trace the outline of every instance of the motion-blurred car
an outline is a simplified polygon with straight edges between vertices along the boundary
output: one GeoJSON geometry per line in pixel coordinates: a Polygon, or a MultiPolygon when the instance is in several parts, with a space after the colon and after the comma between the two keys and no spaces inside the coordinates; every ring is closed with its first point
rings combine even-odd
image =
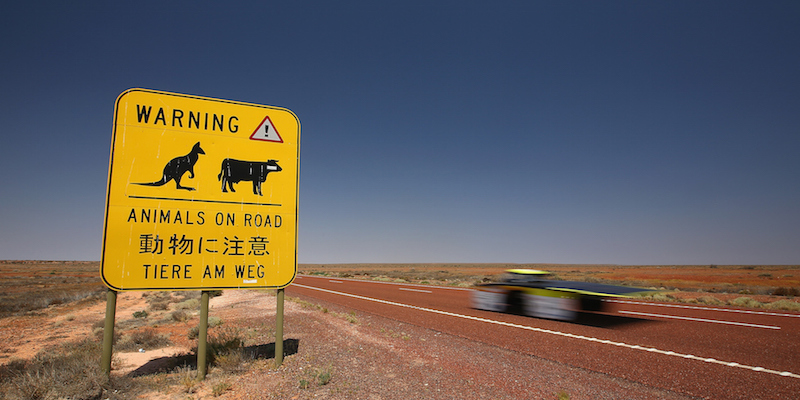
{"type": "Polygon", "coordinates": [[[580,312],[595,312],[602,311],[604,306],[603,298],[620,298],[629,297],[637,293],[651,291],[647,289],[583,282],[557,280],[547,271],[524,269],[514,269],[506,271],[498,282],[481,284],[475,287],[472,296],[472,304],[474,308],[483,310],[512,313],[551,319],[572,321],[576,320],[580,312]]]}

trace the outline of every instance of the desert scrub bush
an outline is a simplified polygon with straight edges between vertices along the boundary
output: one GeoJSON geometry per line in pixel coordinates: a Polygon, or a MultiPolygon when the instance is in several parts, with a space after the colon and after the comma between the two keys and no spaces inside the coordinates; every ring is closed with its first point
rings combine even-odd
{"type": "Polygon", "coordinates": [[[176,310],[198,310],[200,307],[200,302],[198,299],[194,298],[190,298],[185,300],[178,303],[174,306],[176,310]]]}
{"type": "Polygon", "coordinates": [[[749,297],[739,297],[732,300],[731,299],[730,304],[734,306],[753,308],[759,308],[763,306],[763,303],[757,301],[749,297]]]}
{"type": "Polygon", "coordinates": [[[170,315],[172,319],[173,320],[177,322],[186,322],[189,318],[189,314],[188,314],[183,310],[174,310],[170,315]]]}
{"type": "Polygon", "coordinates": [[[147,325],[148,321],[144,318],[135,318],[131,319],[127,319],[120,321],[116,322],[115,327],[115,331],[118,330],[122,331],[139,328],[147,325]]]}
{"type": "MultiPolygon", "coordinates": [[[[92,324],[92,330],[95,340],[99,341],[103,341],[104,329],[105,329],[104,322],[102,319],[92,324]]],[[[120,333],[121,329],[115,329],[112,339],[112,344],[116,345],[123,334],[120,333]]]]}
{"type": "Polygon", "coordinates": [[[329,366],[322,369],[317,369],[312,373],[313,379],[315,379],[319,386],[327,385],[331,381],[332,377],[333,368],[329,366]]]}
{"type": "Polygon", "coordinates": [[[712,296],[702,296],[698,298],[697,297],[697,302],[701,304],[714,305],[724,305],[724,302],[712,296]]]}
{"type": "Polygon", "coordinates": [[[168,310],[169,306],[173,301],[172,295],[168,292],[158,292],[155,294],[147,297],[146,301],[150,310],[155,311],[159,311],[168,310]]]}
{"type": "Polygon", "coordinates": [[[190,394],[194,393],[197,389],[198,382],[197,379],[197,371],[187,366],[177,368],[178,378],[179,382],[182,387],[184,392],[190,394]]]}
{"type": "Polygon", "coordinates": [[[291,297],[286,297],[287,300],[296,303],[301,306],[301,308],[307,309],[311,309],[322,310],[324,307],[321,306],[310,302],[305,300],[300,299],[291,297]]]}
{"type": "Polygon", "coordinates": [[[241,349],[234,349],[225,354],[220,355],[215,357],[214,362],[214,366],[221,369],[221,370],[229,373],[242,372],[248,370],[249,361],[251,361],[241,349]]]}
{"type": "Polygon", "coordinates": [[[140,349],[149,350],[169,346],[171,342],[168,337],[162,334],[158,334],[154,329],[147,327],[142,329],[136,330],[126,335],[123,335],[117,344],[116,349],[120,351],[132,351],[140,349]]]}
{"type": "Polygon", "coordinates": [[[229,382],[225,381],[227,382],[221,382],[213,386],[212,391],[212,395],[216,397],[220,396],[224,393],[232,388],[232,386],[229,382]]]}
{"type": "Polygon", "coordinates": [[[101,343],[91,340],[86,340],[81,342],[69,343],[56,348],[41,352],[32,359],[27,361],[16,361],[0,367],[0,393],[4,393],[9,399],[81,399],[98,398],[102,395],[103,385],[107,384],[106,376],[102,372],[98,361],[101,357],[102,349],[101,343]]]}
{"type": "Polygon", "coordinates": [[[195,340],[199,338],[199,326],[195,326],[191,328],[190,328],[187,335],[188,339],[193,340],[195,340]]]}
{"type": "Polygon", "coordinates": [[[141,311],[136,311],[133,313],[133,317],[136,318],[147,318],[148,316],[148,314],[146,310],[139,310],[141,311]]]}
{"type": "Polygon", "coordinates": [[[240,329],[232,327],[222,327],[209,334],[208,341],[208,347],[214,351],[216,355],[226,354],[233,350],[241,348],[244,344],[243,334],[240,329]]]}
{"type": "MultiPolygon", "coordinates": [[[[245,356],[243,347],[245,343],[245,340],[240,329],[231,327],[223,327],[209,333],[207,339],[207,360],[210,365],[217,365],[218,361],[222,358],[226,368],[233,370],[240,370],[240,364],[248,361],[245,356]],[[238,355],[233,353],[239,353],[238,355]],[[225,356],[232,355],[229,357],[225,356]]],[[[195,345],[192,351],[196,354],[198,350],[195,345]]]]}
{"type": "Polygon", "coordinates": [[[654,294],[645,296],[645,298],[647,298],[656,301],[661,301],[666,302],[675,301],[676,297],[670,294],[660,293],[656,293],[654,294]]]}
{"type": "Polygon", "coordinates": [[[352,311],[345,316],[346,320],[352,324],[356,324],[358,323],[358,319],[356,318],[355,313],[356,312],[352,311]]]}
{"type": "MultiPolygon", "coordinates": [[[[207,325],[208,329],[210,329],[222,325],[223,322],[221,318],[213,316],[209,316],[207,321],[207,325]]],[[[193,340],[199,338],[199,324],[189,329],[189,339],[193,340]]]]}
{"type": "Polygon", "coordinates": [[[783,299],[784,300],[779,300],[771,303],[765,304],[764,307],[777,310],[793,311],[797,312],[800,311],[800,303],[789,300],[783,299]]]}
{"type": "Polygon", "coordinates": [[[332,378],[332,373],[331,368],[328,368],[328,369],[318,372],[317,377],[318,384],[321,386],[327,385],[329,383],[332,378]]]}
{"type": "Polygon", "coordinates": [[[304,377],[299,380],[299,387],[302,389],[306,389],[315,383],[319,386],[323,386],[329,384],[332,378],[333,368],[329,366],[321,369],[309,369],[304,377]]]}
{"type": "Polygon", "coordinates": [[[176,302],[180,302],[185,301],[191,299],[200,299],[201,295],[201,291],[176,291],[172,293],[172,297],[173,296],[176,302]]]}
{"type": "Polygon", "coordinates": [[[800,296],[800,289],[793,287],[778,287],[778,288],[773,289],[772,294],[778,296],[800,296]]]}

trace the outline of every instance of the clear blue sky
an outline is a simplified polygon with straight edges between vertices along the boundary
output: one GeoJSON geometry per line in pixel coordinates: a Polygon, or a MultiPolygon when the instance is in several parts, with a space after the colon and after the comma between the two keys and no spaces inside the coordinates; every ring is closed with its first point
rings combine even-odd
{"type": "Polygon", "coordinates": [[[147,1],[125,2],[4,2],[0,11],[0,259],[99,260],[115,97],[128,88],[139,87],[291,108],[302,122],[298,259],[300,263],[386,262],[474,262],[664,264],[800,264],[800,2],[794,1],[397,1],[298,1],[273,2],[147,1]]]}

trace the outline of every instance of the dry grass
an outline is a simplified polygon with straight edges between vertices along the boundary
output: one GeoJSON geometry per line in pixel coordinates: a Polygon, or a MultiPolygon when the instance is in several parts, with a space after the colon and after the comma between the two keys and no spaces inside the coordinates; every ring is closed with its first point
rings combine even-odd
{"type": "Polygon", "coordinates": [[[165,347],[171,345],[172,343],[166,335],[157,333],[156,330],[150,327],[145,327],[145,328],[134,330],[126,334],[122,335],[116,344],[115,349],[118,351],[136,351],[140,349],[149,350],[165,347]]]}
{"type": "Polygon", "coordinates": [[[99,262],[64,262],[0,261],[0,318],[22,314],[56,305],[81,301],[96,301],[102,299],[105,288],[99,278],[99,262]]]}
{"type": "Polygon", "coordinates": [[[299,380],[299,384],[298,386],[302,389],[307,389],[313,385],[320,386],[324,386],[330,383],[333,376],[334,370],[332,366],[328,366],[323,368],[315,368],[307,370],[304,376],[299,380]]]}
{"type": "Polygon", "coordinates": [[[62,344],[54,348],[40,353],[30,360],[15,360],[0,367],[0,399],[16,400],[53,399],[96,399],[106,394],[106,399],[122,399],[113,393],[115,389],[118,394],[121,388],[128,393],[135,393],[129,379],[122,378],[109,382],[100,369],[99,361],[102,351],[100,342],[93,340],[85,340],[80,342],[62,344]]]}
{"type": "Polygon", "coordinates": [[[642,298],[655,301],[668,302],[676,302],[692,304],[700,304],[712,306],[729,306],[760,309],[767,309],[787,311],[800,312],[800,303],[791,299],[783,299],[765,302],[759,301],[747,296],[734,297],[727,300],[722,300],[711,295],[689,296],[685,293],[681,296],[677,296],[673,293],[656,293],[654,294],[644,294],[642,298]]]}
{"type": "MultiPolygon", "coordinates": [[[[171,387],[180,388],[194,371],[183,371],[135,378],[115,377],[110,383],[100,369],[103,320],[92,325],[94,335],[84,341],[62,344],[47,348],[28,360],[11,359],[0,366],[0,400],[55,399],[120,399],[137,397],[139,393],[171,387]]],[[[48,309],[54,305],[62,305],[72,313],[89,305],[103,300],[106,289],[99,278],[99,262],[50,262],[0,261],[0,318],[18,315],[39,316],[44,317],[58,309],[48,309]]],[[[167,334],[159,333],[158,325],[165,323],[187,323],[199,310],[199,292],[177,291],[173,292],[142,292],[148,307],[126,315],[117,315],[114,350],[120,352],[157,349],[172,344],[167,334]]],[[[220,354],[220,346],[213,341],[216,336],[211,338],[216,357],[220,354]]],[[[63,321],[75,321],[75,314],[68,314],[63,321]]],[[[220,394],[229,389],[219,387],[220,394]]],[[[218,290],[211,295],[222,294],[218,290]]]]}
{"type": "Polygon", "coordinates": [[[231,390],[232,386],[229,382],[225,381],[217,384],[213,386],[212,393],[213,396],[216,397],[220,396],[229,390],[231,390]]]}

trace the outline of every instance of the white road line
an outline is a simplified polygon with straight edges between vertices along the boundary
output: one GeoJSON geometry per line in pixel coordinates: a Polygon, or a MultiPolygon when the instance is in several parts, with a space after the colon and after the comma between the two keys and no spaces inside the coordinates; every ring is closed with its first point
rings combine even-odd
{"type": "Polygon", "coordinates": [[[334,283],[341,284],[345,282],[333,280],[329,280],[330,283],[334,283]]]}
{"type": "Polygon", "coordinates": [[[686,320],[700,322],[723,324],[759,328],[780,330],[781,328],[778,326],[763,325],[728,321],[697,318],[677,316],[661,314],[645,313],[629,311],[618,311],[619,313],[660,318],[675,319],[686,320]]]}
{"type": "Polygon", "coordinates": [[[800,314],[779,313],[773,312],[757,311],[736,309],[720,308],[713,307],[693,306],[676,304],[656,303],[642,302],[619,300],[605,300],[603,301],[615,303],[641,305],[662,307],[677,308],[690,309],[738,313],[762,315],[790,317],[800,318],[800,314]]]}
{"type": "Polygon", "coordinates": [[[426,293],[433,293],[433,292],[428,290],[424,290],[408,288],[401,287],[399,290],[410,291],[426,293]]]}
{"type": "MultiPolygon", "coordinates": [[[[445,286],[441,286],[426,284],[418,284],[398,282],[393,282],[370,280],[365,279],[343,278],[338,278],[342,281],[348,281],[366,283],[384,284],[421,287],[453,290],[470,291],[474,288],[466,287],[445,286]]],[[[330,278],[324,276],[306,275],[298,275],[297,278],[316,278],[323,279],[330,278]]]]}
{"type": "Polygon", "coordinates": [[[615,346],[665,355],[673,356],[725,366],[739,368],[759,372],[800,379],[800,374],[796,374],[788,371],[777,371],[761,367],[748,366],[734,362],[728,362],[686,354],[618,342],[562,332],[494,320],[421,307],[379,299],[314,287],[298,284],[292,285],[313,290],[380,303],[460,318],[481,322],[505,326],[537,332],[549,334],[597,343],[607,344],[615,346]]]}

